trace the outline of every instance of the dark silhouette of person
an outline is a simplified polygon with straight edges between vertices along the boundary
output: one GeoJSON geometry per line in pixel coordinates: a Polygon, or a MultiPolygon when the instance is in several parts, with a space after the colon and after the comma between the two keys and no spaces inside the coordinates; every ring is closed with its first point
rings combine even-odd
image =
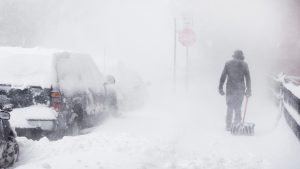
{"type": "Polygon", "coordinates": [[[226,79],[227,79],[226,88],[226,101],[227,105],[226,126],[226,130],[230,131],[232,124],[233,123],[237,123],[241,122],[241,108],[244,96],[249,97],[251,96],[251,80],[248,65],[244,60],[244,56],[242,51],[240,50],[236,50],[233,55],[233,59],[227,62],[226,63],[221,76],[219,86],[219,92],[221,95],[225,95],[223,88],[226,79]],[[234,116],[234,121],[233,118],[233,114],[234,116]]]}

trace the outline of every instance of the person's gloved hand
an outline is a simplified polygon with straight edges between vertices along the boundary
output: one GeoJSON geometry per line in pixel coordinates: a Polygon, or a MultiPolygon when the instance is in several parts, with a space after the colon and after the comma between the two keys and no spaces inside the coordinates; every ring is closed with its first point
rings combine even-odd
{"type": "Polygon", "coordinates": [[[247,89],[245,93],[245,96],[249,98],[251,95],[251,90],[249,90],[247,89]]]}
{"type": "Polygon", "coordinates": [[[219,89],[220,96],[221,94],[222,96],[225,95],[225,91],[224,93],[223,89],[219,89]]]}

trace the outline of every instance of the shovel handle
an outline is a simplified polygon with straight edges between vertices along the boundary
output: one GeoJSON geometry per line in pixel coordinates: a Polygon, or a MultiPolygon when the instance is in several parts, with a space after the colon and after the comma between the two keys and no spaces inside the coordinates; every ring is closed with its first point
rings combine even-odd
{"type": "Polygon", "coordinates": [[[248,101],[248,97],[246,97],[246,100],[244,109],[244,113],[242,121],[244,124],[246,114],[248,101]]]}

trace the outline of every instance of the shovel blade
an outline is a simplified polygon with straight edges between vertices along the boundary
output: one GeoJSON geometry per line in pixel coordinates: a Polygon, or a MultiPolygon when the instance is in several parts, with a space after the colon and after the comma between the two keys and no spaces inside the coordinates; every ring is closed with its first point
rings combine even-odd
{"type": "Polygon", "coordinates": [[[233,124],[231,128],[231,133],[234,135],[247,135],[251,136],[254,135],[254,130],[255,124],[253,123],[235,123],[237,124],[233,124]]]}

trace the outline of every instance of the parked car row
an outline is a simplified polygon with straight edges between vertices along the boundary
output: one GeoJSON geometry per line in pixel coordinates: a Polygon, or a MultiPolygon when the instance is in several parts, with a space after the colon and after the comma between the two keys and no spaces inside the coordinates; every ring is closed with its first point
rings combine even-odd
{"type": "Polygon", "coordinates": [[[107,116],[109,112],[114,112],[118,111],[116,97],[113,90],[106,90],[107,86],[114,84],[114,79],[111,75],[108,81],[98,69],[91,57],[86,54],[55,50],[43,49],[32,49],[4,47],[0,49],[0,95],[7,97],[15,110],[11,112],[11,124],[15,129],[18,136],[24,136],[33,139],[38,139],[44,135],[51,139],[56,139],[66,135],[77,135],[80,129],[93,126],[97,124],[107,116]]]}
{"type": "Polygon", "coordinates": [[[0,47],[0,145],[0,168],[5,168],[11,166],[18,159],[19,149],[15,136],[24,136],[31,139],[39,139],[44,136],[50,139],[59,139],[66,135],[78,135],[81,129],[94,126],[103,120],[107,115],[111,114],[116,115],[118,111],[117,96],[114,88],[115,80],[113,76],[104,76],[98,69],[90,55],[66,51],[43,49],[32,49],[4,47],[0,47]]]}
{"type": "Polygon", "coordinates": [[[118,78],[118,84],[116,85],[114,76],[108,75],[104,76],[99,70],[91,57],[86,54],[67,51],[36,48],[24,48],[0,47],[0,168],[6,168],[10,166],[18,159],[19,149],[16,137],[21,136],[31,139],[37,140],[43,137],[47,137],[52,140],[56,140],[68,135],[78,135],[83,129],[95,126],[101,122],[109,115],[116,116],[120,115],[119,107],[125,111],[142,105],[147,95],[146,89],[146,85],[138,74],[123,66],[122,64],[117,66],[115,74],[118,78]]]}

